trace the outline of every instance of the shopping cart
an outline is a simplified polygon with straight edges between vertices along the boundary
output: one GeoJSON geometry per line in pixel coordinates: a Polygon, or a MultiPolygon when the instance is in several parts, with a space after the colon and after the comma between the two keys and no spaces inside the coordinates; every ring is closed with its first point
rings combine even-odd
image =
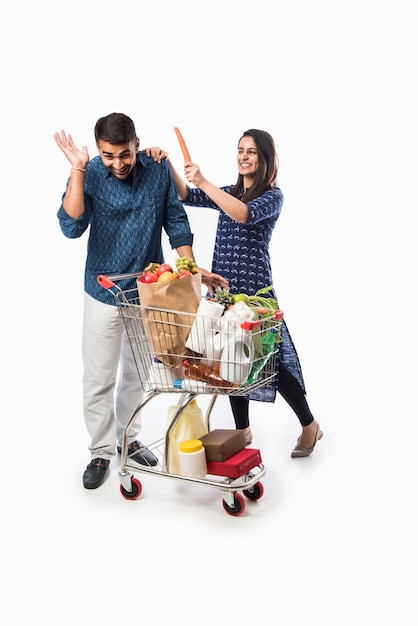
{"type": "Polygon", "coordinates": [[[135,362],[143,394],[126,427],[121,444],[120,491],[124,499],[137,500],[142,492],[142,485],[133,473],[143,473],[196,483],[221,490],[223,509],[231,516],[241,515],[245,509],[245,500],[239,490],[251,501],[259,500],[265,492],[261,480],[266,471],[259,450],[246,447],[226,463],[207,462],[208,473],[204,479],[172,472],[169,461],[170,434],[188,405],[199,395],[207,394],[211,396],[204,420],[207,431],[211,432],[210,417],[218,395],[243,396],[274,382],[276,375],[276,356],[281,338],[280,334],[283,312],[279,310],[252,321],[247,320],[237,326],[236,321],[224,323],[219,333],[220,319],[141,305],[137,289],[123,290],[116,282],[126,279],[137,278],[139,274],[120,274],[111,276],[102,275],[98,277],[99,284],[113,294],[119,313],[123,319],[135,362]],[[139,465],[128,454],[129,433],[141,411],[151,400],[164,393],[177,394],[178,398],[175,412],[162,438],[146,444],[159,461],[156,465],[139,465]],[[238,359],[236,352],[225,357],[225,346],[221,355],[214,350],[208,355],[208,347],[222,334],[224,346],[231,344],[237,336],[237,328],[242,340],[238,359]],[[249,355],[248,336],[251,340],[252,351],[249,355]]]}

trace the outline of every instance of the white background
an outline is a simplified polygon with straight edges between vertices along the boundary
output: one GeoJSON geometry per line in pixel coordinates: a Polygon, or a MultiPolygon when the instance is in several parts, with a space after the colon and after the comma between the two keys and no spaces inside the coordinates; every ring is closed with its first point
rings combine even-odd
{"type": "MultiPolygon", "coordinates": [[[[45,624],[110,623],[115,620],[180,621],[301,624],[308,622],[327,624],[414,623],[413,588],[417,554],[415,354],[416,350],[416,192],[417,149],[416,30],[414,2],[364,1],[222,2],[73,1],[65,4],[23,2],[1,8],[2,116],[1,128],[3,321],[2,570],[9,625],[33,619],[45,624]],[[95,156],[93,128],[97,118],[115,110],[134,118],[142,146],[161,145],[181,167],[182,158],[173,127],[180,127],[193,159],[211,181],[220,185],[236,181],[236,144],[243,131],[253,127],[268,130],[276,140],[280,162],[279,183],[286,197],[271,249],[276,289],[302,363],[310,404],[325,433],[311,458],[291,461],[289,455],[300,430],[296,419],[282,400],[253,408],[252,427],[267,468],[264,499],[247,505],[246,515],[234,519],[223,512],[219,494],[154,477],[143,477],[143,496],[136,502],[125,501],[119,493],[116,458],[105,486],[91,493],[82,489],[81,474],[89,458],[81,405],[81,366],[80,351],[83,272],[87,239],[66,240],[55,219],[70,167],[53,140],[53,132],[63,129],[95,156]]],[[[209,268],[215,228],[214,213],[190,211],[198,262],[209,268]]],[[[168,398],[162,398],[149,420],[144,418],[144,439],[165,420],[168,398]]],[[[229,406],[220,401],[215,423],[231,428],[229,406]]]]}

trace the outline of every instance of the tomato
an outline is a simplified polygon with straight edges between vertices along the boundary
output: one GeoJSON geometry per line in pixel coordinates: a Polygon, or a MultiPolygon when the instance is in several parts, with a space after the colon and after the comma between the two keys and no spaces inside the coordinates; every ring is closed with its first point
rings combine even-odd
{"type": "Polygon", "coordinates": [[[158,282],[169,281],[173,280],[177,278],[177,274],[173,272],[167,271],[165,271],[158,276],[157,279],[158,282]]]}
{"type": "Polygon", "coordinates": [[[243,293],[239,293],[239,294],[232,295],[232,300],[233,304],[235,304],[241,301],[242,301],[249,306],[251,304],[247,295],[243,293]]]}
{"type": "Polygon", "coordinates": [[[156,272],[157,277],[159,277],[162,273],[166,272],[170,272],[173,273],[173,269],[170,265],[166,263],[162,263],[158,268],[156,272]]]}
{"type": "Polygon", "coordinates": [[[192,276],[192,272],[186,269],[183,269],[178,272],[177,278],[179,278],[179,279],[188,277],[192,276]]]}
{"type": "Polygon", "coordinates": [[[153,283],[158,281],[158,278],[156,274],[155,274],[151,271],[146,271],[140,278],[140,282],[147,283],[153,283]]]}

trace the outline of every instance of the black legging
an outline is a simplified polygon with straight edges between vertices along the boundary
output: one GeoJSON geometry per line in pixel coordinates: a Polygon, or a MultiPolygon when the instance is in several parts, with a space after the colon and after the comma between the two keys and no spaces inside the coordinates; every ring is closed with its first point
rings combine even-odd
{"type": "MultiPolygon", "coordinates": [[[[296,414],[302,426],[308,426],[314,419],[309,407],[304,393],[299,384],[292,374],[286,370],[282,364],[279,364],[279,374],[278,391],[296,414]]],[[[229,396],[231,407],[235,422],[236,428],[243,429],[249,427],[249,400],[248,396],[229,396]]]]}

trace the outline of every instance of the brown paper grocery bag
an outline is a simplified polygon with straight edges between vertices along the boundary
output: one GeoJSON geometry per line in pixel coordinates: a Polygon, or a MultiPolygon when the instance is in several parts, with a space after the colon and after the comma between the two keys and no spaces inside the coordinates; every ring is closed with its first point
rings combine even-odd
{"type": "Polygon", "coordinates": [[[138,292],[144,323],[144,327],[155,356],[166,365],[177,368],[181,366],[185,356],[185,344],[195,319],[195,315],[202,297],[202,288],[201,273],[196,273],[189,277],[167,281],[152,283],[142,283],[138,277],[137,282],[138,292]]]}

